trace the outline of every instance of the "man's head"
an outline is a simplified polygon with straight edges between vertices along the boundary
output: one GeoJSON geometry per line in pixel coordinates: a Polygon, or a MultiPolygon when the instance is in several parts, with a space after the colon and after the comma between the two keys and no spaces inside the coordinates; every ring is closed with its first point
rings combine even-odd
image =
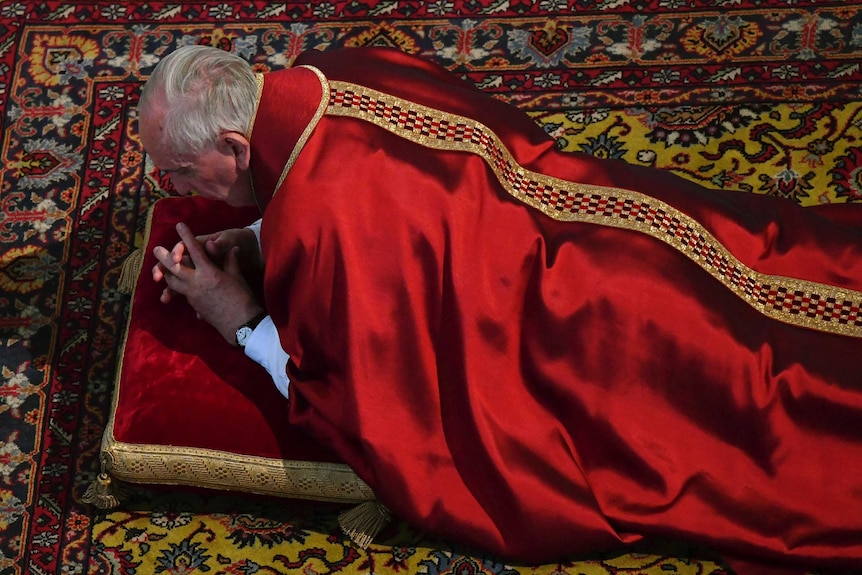
{"type": "Polygon", "coordinates": [[[252,205],[254,200],[248,175],[250,148],[247,132],[251,123],[257,95],[257,82],[249,64],[237,56],[216,48],[201,46],[186,46],[170,54],[159,62],[143,89],[139,106],[139,125],[141,141],[156,166],[169,174],[177,192],[183,195],[194,192],[206,197],[223,200],[232,205],[252,205]]]}

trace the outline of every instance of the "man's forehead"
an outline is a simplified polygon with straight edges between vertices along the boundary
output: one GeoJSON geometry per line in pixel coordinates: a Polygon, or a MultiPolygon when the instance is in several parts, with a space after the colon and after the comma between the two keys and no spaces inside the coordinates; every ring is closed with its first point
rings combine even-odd
{"type": "Polygon", "coordinates": [[[144,142],[146,152],[155,167],[160,170],[166,172],[171,172],[183,168],[188,167],[191,163],[190,159],[182,155],[172,153],[164,146],[155,141],[146,147],[147,142],[144,142]]]}
{"type": "Polygon", "coordinates": [[[154,166],[161,171],[170,172],[187,167],[191,164],[190,160],[182,155],[172,153],[164,141],[164,125],[166,114],[164,95],[154,94],[154,96],[146,105],[139,109],[139,136],[154,166]]]}

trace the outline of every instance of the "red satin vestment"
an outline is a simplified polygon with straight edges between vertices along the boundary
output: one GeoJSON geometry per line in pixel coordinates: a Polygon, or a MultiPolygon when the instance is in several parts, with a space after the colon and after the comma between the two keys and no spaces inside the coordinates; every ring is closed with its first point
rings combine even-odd
{"type": "Polygon", "coordinates": [[[803,209],[783,199],[707,190],[667,173],[555,150],[555,144],[527,116],[478,92],[435,66],[394,51],[373,49],[306,54],[289,70],[265,74],[251,139],[253,183],[264,214],[265,297],[290,360],[291,420],[334,449],[397,515],[430,532],[521,560],[545,561],[655,536],[692,540],[729,555],[789,566],[850,567],[862,563],[862,217],[856,206],[803,209]]]}

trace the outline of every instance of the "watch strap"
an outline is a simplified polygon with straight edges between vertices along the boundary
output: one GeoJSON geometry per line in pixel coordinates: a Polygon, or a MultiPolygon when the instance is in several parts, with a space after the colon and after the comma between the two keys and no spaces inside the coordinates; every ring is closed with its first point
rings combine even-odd
{"type": "Polygon", "coordinates": [[[261,312],[243,325],[242,327],[248,327],[253,330],[269,315],[265,312],[261,312]]]}
{"type": "Polygon", "coordinates": [[[261,312],[245,323],[239,327],[236,331],[236,336],[237,344],[241,347],[245,347],[244,342],[240,342],[240,333],[248,328],[250,334],[268,315],[266,312],[261,312]]]}

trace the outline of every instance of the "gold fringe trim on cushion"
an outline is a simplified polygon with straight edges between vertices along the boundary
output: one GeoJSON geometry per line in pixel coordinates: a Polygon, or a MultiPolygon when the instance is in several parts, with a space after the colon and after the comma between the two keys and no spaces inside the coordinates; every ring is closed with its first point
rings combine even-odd
{"type": "Polygon", "coordinates": [[[142,248],[137,248],[129,254],[123,264],[120,275],[118,288],[121,293],[129,295],[133,293],[143,264],[144,252],[142,248]]]}
{"type": "Polygon", "coordinates": [[[366,501],[349,510],[342,512],[338,518],[339,524],[345,534],[359,547],[364,550],[370,545],[374,538],[388,523],[391,519],[391,513],[384,505],[376,501],[366,501]]]}

